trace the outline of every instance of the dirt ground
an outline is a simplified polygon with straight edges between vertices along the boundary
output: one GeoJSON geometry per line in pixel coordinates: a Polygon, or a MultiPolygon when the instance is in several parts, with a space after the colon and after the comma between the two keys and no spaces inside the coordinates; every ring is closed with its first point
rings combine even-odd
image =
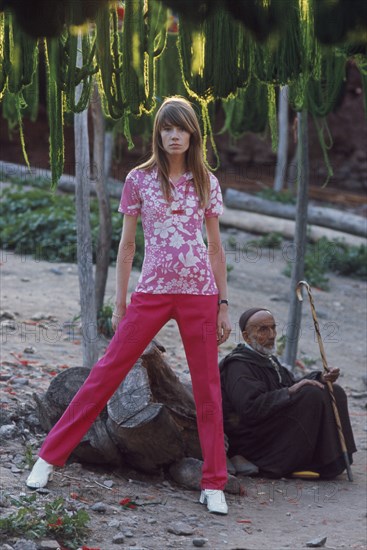
{"type": "MultiPolygon", "coordinates": [[[[367,283],[330,274],[330,292],[312,289],[329,365],[340,367],[342,373],[340,381],[348,394],[351,419],[358,450],[352,468],[354,480],[349,482],[345,473],[332,482],[242,477],[243,496],[227,494],[229,513],[226,517],[210,515],[198,502],[198,493],[178,486],[167,476],[148,476],[127,468],[120,470],[72,463],[57,471],[49,487],[50,493],[36,495],[41,509],[44,502],[61,495],[70,503],[76,498],[87,510],[91,518],[89,533],[85,541],[86,547],[110,550],[119,546],[139,550],[181,549],[202,546],[211,550],[269,550],[305,548],[310,541],[327,537],[324,548],[366,548],[366,367],[367,283]],[[136,509],[123,509],[119,502],[128,497],[139,504],[136,509]],[[91,510],[91,505],[101,503],[100,511],[91,510]]],[[[33,391],[41,395],[47,388],[53,376],[66,368],[81,365],[80,335],[75,320],[79,312],[79,296],[77,266],[69,264],[52,263],[3,251],[1,258],[2,326],[2,364],[0,382],[3,424],[14,426],[3,440],[1,468],[2,512],[7,513],[13,510],[6,502],[6,495],[18,496],[28,492],[24,484],[28,472],[24,458],[27,446],[31,445],[35,457],[44,436],[35,419],[32,426],[33,391]]],[[[275,313],[278,325],[278,337],[282,335],[287,321],[290,279],[282,274],[289,252],[289,243],[285,242],[280,250],[248,249],[245,242],[254,237],[238,231],[223,231],[223,242],[236,240],[235,251],[227,250],[227,261],[234,266],[229,276],[230,313],[234,330],[230,339],[219,351],[222,357],[239,342],[238,317],[245,308],[264,305],[275,313]]],[[[157,337],[166,348],[168,361],[184,380],[189,375],[176,325],[172,322],[167,324],[157,337]]],[[[304,302],[298,358],[322,368],[309,305],[304,302]]],[[[113,300],[115,269],[110,267],[106,298],[113,300]]],[[[0,542],[22,550],[28,547],[9,538],[0,542]]],[[[138,276],[133,273],[131,283],[132,291],[138,276]]],[[[101,353],[106,344],[105,339],[100,340],[101,353]]]]}

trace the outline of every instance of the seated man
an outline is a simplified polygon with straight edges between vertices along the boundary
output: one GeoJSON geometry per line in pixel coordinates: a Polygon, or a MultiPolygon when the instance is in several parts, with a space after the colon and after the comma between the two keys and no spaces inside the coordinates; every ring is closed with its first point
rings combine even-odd
{"type": "MultiPolygon", "coordinates": [[[[325,381],[335,382],[339,375],[339,369],[331,369],[329,373],[313,372],[297,382],[287,369],[282,366],[275,355],[276,324],[272,312],[261,308],[252,308],[242,314],[239,321],[240,327],[245,343],[241,343],[221,361],[220,366],[223,400],[224,428],[229,441],[228,456],[241,455],[258,466],[261,474],[276,477],[288,476],[298,470],[311,470],[323,478],[332,478],[342,473],[345,467],[329,392],[325,381]]],[[[356,449],[348,413],[346,394],[340,386],[333,385],[334,392],[340,417],[350,462],[356,449]]]]}

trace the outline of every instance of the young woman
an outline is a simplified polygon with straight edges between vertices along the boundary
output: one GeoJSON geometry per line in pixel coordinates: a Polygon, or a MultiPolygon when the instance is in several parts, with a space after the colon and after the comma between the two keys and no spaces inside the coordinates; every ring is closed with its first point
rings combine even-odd
{"type": "Polygon", "coordinates": [[[225,257],[220,238],[218,217],[222,211],[222,196],[217,179],[207,170],[203,162],[202,139],[197,117],[190,103],[181,97],[173,97],[165,100],[156,114],[153,132],[153,151],[149,160],[129,173],[124,184],[119,210],[124,215],[123,228],[117,258],[116,302],[112,322],[115,333],[104,356],[99,360],[61,418],[48,435],[40,451],[38,459],[27,481],[28,488],[44,487],[52,475],[54,466],[63,466],[67,459],[151,340],[167,321],[175,319],[180,330],[190,371],[197,414],[197,422],[203,458],[201,503],[206,503],[209,511],[224,514],[228,512],[223,490],[227,480],[217,346],[227,340],[231,330],[228,309],[225,257]],[[141,274],[136,288],[127,306],[128,283],[135,249],[135,234],[139,214],[141,216],[145,239],[145,255],[141,274]],[[205,219],[208,247],[203,242],[202,229],[205,219]]]}

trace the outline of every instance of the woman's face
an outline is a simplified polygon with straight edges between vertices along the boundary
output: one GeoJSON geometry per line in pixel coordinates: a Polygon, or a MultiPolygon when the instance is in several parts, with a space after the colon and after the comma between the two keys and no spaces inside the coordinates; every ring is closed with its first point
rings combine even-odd
{"type": "Polygon", "coordinates": [[[165,152],[169,155],[181,155],[185,153],[189,148],[190,144],[190,133],[182,127],[178,126],[175,126],[170,123],[165,123],[162,127],[160,132],[163,148],[165,152]]]}

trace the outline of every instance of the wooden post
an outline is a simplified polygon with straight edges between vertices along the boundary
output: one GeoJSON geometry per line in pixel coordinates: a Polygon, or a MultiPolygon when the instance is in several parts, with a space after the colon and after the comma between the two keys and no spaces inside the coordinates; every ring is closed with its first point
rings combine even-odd
{"type": "Polygon", "coordinates": [[[109,196],[105,174],[105,125],[100,96],[98,90],[97,83],[94,84],[93,99],[91,105],[91,109],[93,124],[93,174],[98,199],[99,211],[99,230],[98,241],[96,249],[95,292],[96,308],[97,314],[103,305],[108,273],[111,243],[112,239],[112,222],[109,196]]]}
{"type": "MultiPolygon", "coordinates": [[[[83,366],[90,369],[96,361],[98,356],[97,347],[97,326],[95,300],[95,288],[93,274],[92,240],[90,222],[90,167],[88,125],[88,109],[74,115],[75,164],[76,192],[77,251],[81,315],[83,366]]],[[[81,66],[82,61],[81,44],[81,37],[79,34],[78,46],[77,66],[81,66]]],[[[75,88],[76,104],[80,97],[82,84],[75,88]]]]}
{"type": "Polygon", "coordinates": [[[278,124],[279,130],[279,140],[277,154],[277,161],[274,182],[274,190],[278,192],[283,189],[286,178],[287,162],[288,140],[288,86],[286,85],[280,87],[279,98],[278,124]]]}
{"type": "Polygon", "coordinates": [[[297,147],[298,161],[298,182],[296,212],[296,221],[294,243],[292,258],[290,258],[293,263],[292,268],[290,294],[290,301],[286,331],[286,344],[284,358],[287,364],[294,367],[296,359],[300,330],[302,303],[297,299],[296,290],[298,282],[304,278],[304,258],[307,240],[307,218],[309,175],[308,142],[308,122],[307,111],[302,111],[297,114],[297,129],[298,143],[297,147]]]}

